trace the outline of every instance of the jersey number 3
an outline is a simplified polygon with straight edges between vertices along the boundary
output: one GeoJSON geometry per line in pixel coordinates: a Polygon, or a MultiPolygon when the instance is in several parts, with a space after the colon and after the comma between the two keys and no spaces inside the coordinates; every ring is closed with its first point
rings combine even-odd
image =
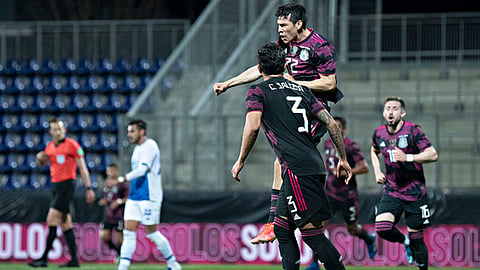
{"type": "Polygon", "coordinates": [[[294,102],[292,106],[291,111],[294,113],[301,114],[303,118],[303,126],[298,127],[298,132],[308,132],[308,120],[306,112],[307,111],[303,108],[299,108],[299,106],[302,100],[302,97],[298,96],[287,96],[286,99],[288,101],[292,101],[294,102]]]}

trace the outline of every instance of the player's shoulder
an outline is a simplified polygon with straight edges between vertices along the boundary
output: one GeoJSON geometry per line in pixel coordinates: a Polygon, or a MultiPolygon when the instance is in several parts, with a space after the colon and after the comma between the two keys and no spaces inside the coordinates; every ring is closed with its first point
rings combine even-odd
{"type": "Polygon", "coordinates": [[[72,145],[76,147],[80,147],[80,144],[75,140],[71,138],[67,137],[65,139],[65,143],[70,144],[68,145],[72,145]]]}
{"type": "Polygon", "coordinates": [[[386,130],[386,125],[382,125],[378,127],[375,129],[375,132],[385,132],[386,130]]]}

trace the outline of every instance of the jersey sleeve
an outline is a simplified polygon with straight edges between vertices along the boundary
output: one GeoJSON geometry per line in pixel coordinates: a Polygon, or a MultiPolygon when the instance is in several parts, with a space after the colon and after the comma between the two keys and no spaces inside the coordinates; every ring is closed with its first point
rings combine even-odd
{"type": "Polygon", "coordinates": [[[379,151],[379,147],[376,139],[377,135],[377,130],[375,130],[372,136],[372,147],[377,151],[379,151]]]}
{"type": "Polygon", "coordinates": [[[73,151],[71,151],[73,155],[76,159],[78,158],[82,158],[84,155],[84,153],[83,149],[79,144],[79,143],[74,140],[69,140],[70,143],[69,143],[72,150],[73,151]]]}
{"type": "Polygon", "coordinates": [[[314,53],[315,55],[314,60],[314,64],[315,64],[317,68],[317,72],[322,75],[328,75],[335,74],[336,70],[336,66],[337,62],[336,58],[336,54],[334,46],[328,42],[327,42],[316,48],[316,49],[314,53]]]}
{"type": "Polygon", "coordinates": [[[313,116],[317,115],[319,112],[325,109],[325,106],[313,95],[309,89],[307,89],[306,93],[308,93],[310,108],[311,108],[311,112],[313,116]]]}
{"type": "Polygon", "coordinates": [[[427,137],[423,131],[423,130],[419,125],[415,125],[415,126],[412,133],[414,142],[420,151],[422,151],[431,146],[432,146],[431,142],[430,141],[427,137]]]}
{"type": "Polygon", "coordinates": [[[253,86],[248,89],[246,96],[246,104],[247,112],[258,111],[263,112],[263,108],[265,103],[265,97],[262,89],[258,86],[253,86]]]}

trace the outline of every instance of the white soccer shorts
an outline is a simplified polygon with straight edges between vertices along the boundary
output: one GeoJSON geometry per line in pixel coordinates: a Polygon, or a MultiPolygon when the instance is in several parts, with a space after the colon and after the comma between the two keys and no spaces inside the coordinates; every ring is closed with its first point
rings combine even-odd
{"type": "Polygon", "coordinates": [[[127,199],[124,212],[124,220],[134,220],[139,222],[145,225],[152,225],[159,224],[161,207],[161,202],[157,201],[148,201],[146,200],[142,201],[138,201],[127,199]]]}

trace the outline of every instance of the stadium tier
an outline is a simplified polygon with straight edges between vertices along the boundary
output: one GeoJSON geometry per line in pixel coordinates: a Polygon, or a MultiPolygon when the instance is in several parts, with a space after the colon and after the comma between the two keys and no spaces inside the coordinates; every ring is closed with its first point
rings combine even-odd
{"type": "MultiPolygon", "coordinates": [[[[35,162],[35,154],[44,149],[50,138],[48,131],[48,120],[54,116],[62,118],[67,126],[67,134],[81,144],[85,151],[85,158],[93,180],[95,186],[108,164],[113,162],[118,150],[118,115],[127,112],[157,71],[161,68],[165,59],[157,58],[150,62],[144,57],[129,62],[126,58],[110,59],[102,58],[97,61],[82,58],[77,64],[71,59],[65,59],[57,63],[49,59],[39,62],[34,59],[21,60],[11,59],[0,65],[0,120],[0,174],[5,175],[0,182],[0,189],[27,189],[34,190],[45,189],[49,183],[48,166],[38,167],[35,162]]],[[[174,86],[172,76],[167,76],[161,84],[161,92],[167,92],[174,86]]],[[[143,108],[147,113],[153,106],[147,103],[143,108]]]]}

